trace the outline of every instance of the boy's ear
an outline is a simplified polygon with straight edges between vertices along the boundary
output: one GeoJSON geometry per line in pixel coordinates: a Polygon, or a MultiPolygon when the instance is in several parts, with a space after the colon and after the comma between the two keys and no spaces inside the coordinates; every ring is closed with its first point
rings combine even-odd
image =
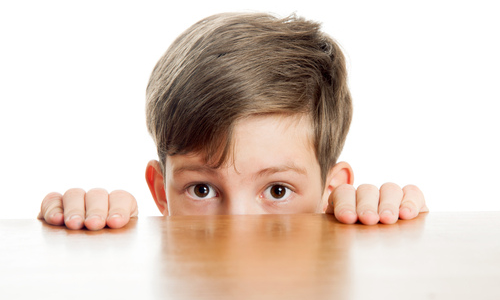
{"type": "Polygon", "coordinates": [[[156,160],[152,160],[148,162],[145,175],[148,186],[155,202],[158,208],[163,215],[168,215],[168,208],[165,190],[164,185],[164,179],[161,170],[160,163],[156,160]]]}
{"type": "Polygon", "coordinates": [[[328,205],[329,196],[335,188],[343,184],[348,184],[352,185],[354,182],[354,176],[353,171],[350,165],[346,162],[339,162],[331,168],[328,174],[325,186],[323,193],[322,200],[323,212],[325,212],[328,205]]]}

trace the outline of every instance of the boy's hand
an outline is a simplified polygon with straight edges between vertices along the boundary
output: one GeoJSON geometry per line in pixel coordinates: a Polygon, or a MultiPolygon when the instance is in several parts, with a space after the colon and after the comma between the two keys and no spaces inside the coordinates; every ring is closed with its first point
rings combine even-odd
{"type": "Polygon", "coordinates": [[[76,189],[70,189],[63,195],[56,193],[50,193],[43,199],[40,212],[37,218],[45,220],[48,224],[55,225],[64,225],[70,229],[81,229],[85,227],[90,230],[99,230],[107,226],[111,228],[120,228],[127,224],[131,217],[136,217],[138,213],[137,203],[134,197],[129,193],[121,190],[117,190],[110,193],[103,189],[93,189],[86,192],[84,190],[75,188],[76,189]]]}
{"type": "Polygon", "coordinates": [[[379,223],[390,224],[397,222],[398,218],[403,219],[413,219],[421,212],[426,212],[428,211],[423,194],[418,187],[411,185],[407,185],[402,189],[397,185],[393,183],[387,183],[381,186],[380,191],[376,186],[365,184],[359,186],[357,190],[351,185],[344,184],[336,188],[330,196],[326,213],[334,214],[337,220],[346,224],[354,224],[357,220],[366,225],[371,225],[379,223]]]}

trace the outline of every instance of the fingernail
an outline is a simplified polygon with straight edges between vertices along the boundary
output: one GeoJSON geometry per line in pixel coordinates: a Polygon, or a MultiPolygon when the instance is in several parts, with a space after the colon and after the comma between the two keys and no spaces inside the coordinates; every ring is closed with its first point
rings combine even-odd
{"type": "Polygon", "coordinates": [[[98,215],[94,215],[87,217],[86,221],[87,220],[94,219],[99,219],[103,221],[104,221],[104,218],[102,216],[98,215]]]}
{"type": "Polygon", "coordinates": [[[400,211],[400,213],[403,213],[409,215],[411,214],[411,209],[410,209],[406,207],[402,208],[400,211]]]}
{"type": "Polygon", "coordinates": [[[359,215],[365,215],[370,214],[374,215],[375,213],[373,211],[367,210],[365,211],[364,211],[359,215]]]}
{"type": "Polygon", "coordinates": [[[51,219],[62,216],[63,214],[58,212],[54,214],[49,216],[50,220],[51,219]]]}
{"type": "Polygon", "coordinates": [[[115,214],[111,215],[108,219],[116,218],[123,217],[119,214],[115,214]]]}
{"type": "Polygon", "coordinates": [[[394,215],[392,211],[390,210],[385,210],[381,212],[381,215],[385,214],[393,216],[394,215]]]}
{"type": "Polygon", "coordinates": [[[81,219],[82,218],[78,215],[74,215],[70,216],[67,220],[68,221],[79,218],[81,219]]]}
{"type": "Polygon", "coordinates": [[[348,210],[344,211],[340,214],[342,215],[351,214],[351,215],[356,214],[352,211],[348,210]]]}
{"type": "Polygon", "coordinates": [[[83,222],[83,221],[80,215],[73,215],[71,216],[67,219],[65,223],[68,223],[70,221],[76,219],[74,220],[78,219],[74,225],[78,226],[76,227],[81,227],[83,222]]]}

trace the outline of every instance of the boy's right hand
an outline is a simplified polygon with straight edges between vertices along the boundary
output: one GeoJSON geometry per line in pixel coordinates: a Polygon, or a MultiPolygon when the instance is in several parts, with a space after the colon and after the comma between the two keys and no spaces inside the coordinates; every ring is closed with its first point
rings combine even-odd
{"type": "Polygon", "coordinates": [[[99,230],[107,226],[111,228],[121,228],[129,222],[130,218],[138,216],[138,211],[136,199],[128,192],[120,190],[116,190],[110,193],[103,189],[92,189],[86,192],[81,188],[68,189],[64,195],[57,193],[50,193],[43,199],[40,212],[37,218],[45,220],[48,224],[55,225],[64,225],[68,228],[77,230],[85,227],[90,230],[99,230]]]}

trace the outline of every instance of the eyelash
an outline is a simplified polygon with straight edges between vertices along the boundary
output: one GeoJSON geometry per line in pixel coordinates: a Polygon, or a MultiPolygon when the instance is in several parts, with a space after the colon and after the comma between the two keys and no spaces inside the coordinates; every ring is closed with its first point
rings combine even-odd
{"type": "MultiPolygon", "coordinates": [[[[295,192],[293,188],[286,184],[280,182],[276,182],[267,186],[263,192],[259,196],[259,198],[264,199],[270,202],[284,202],[288,200],[295,192]],[[271,189],[277,186],[282,186],[285,190],[285,194],[282,198],[276,199],[270,194],[272,193],[271,189]],[[267,193],[271,197],[266,196],[267,193]]],[[[189,185],[185,188],[185,192],[189,195],[188,196],[197,201],[207,200],[219,197],[219,193],[216,188],[211,185],[207,183],[197,183],[189,185]],[[214,195],[209,197],[201,197],[198,195],[196,195],[195,187],[200,186],[199,188],[203,188],[202,186],[208,187],[209,191],[207,196],[214,195]]]]}
{"type": "Polygon", "coordinates": [[[290,198],[295,192],[293,188],[292,188],[288,185],[280,182],[276,182],[269,185],[260,196],[260,198],[264,198],[271,202],[284,202],[290,199],[290,198]],[[266,197],[265,198],[265,194],[270,194],[271,192],[270,188],[271,189],[276,186],[280,186],[285,188],[285,196],[282,197],[284,198],[276,199],[270,199],[266,197]]]}
{"type": "Polygon", "coordinates": [[[212,199],[219,196],[217,189],[215,189],[212,185],[205,183],[197,183],[189,185],[186,189],[185,188],[187,194],[192,198],[197,201],[207,200],[212,199]],[[197,195],[196,194],[196,189],[195,191],[196,186],[200,186],[200,188],[202,188],[201,186],[207,186],[209,190],[208,195],[214,194],[213,196],[209,197],[201,197],[197,195]]]}

